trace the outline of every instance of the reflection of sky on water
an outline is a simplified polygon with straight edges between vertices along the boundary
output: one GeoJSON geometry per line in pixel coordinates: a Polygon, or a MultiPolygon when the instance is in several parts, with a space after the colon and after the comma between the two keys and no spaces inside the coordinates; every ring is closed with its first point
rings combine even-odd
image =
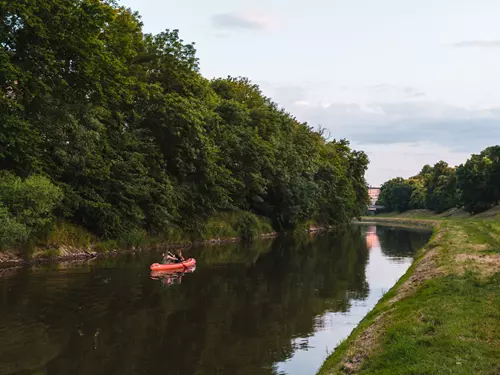
{"type": "Polygon", "coordinates": [[[376,226],[368,226],[366,233],[366,245],[369,250],[369,259],[366,270],[366,276],[370,291],[368,297],[363,300],[354,300],[350,309],[347,313],[337,313],[328,312],[317,318],[315,323],[316,331],[309,338],[297,338],[294,343],[297,349],[290,360],[276,364],[276,373],[281,374],[294,375],[313,374],[317,372],[318,368],[339,343],[346,338],[363,318],[376,304],[384,293],[388,291],[407,270],[412,261],[412,257],[390,257],[383,254],[379,238],[376,232],[376,226]]]}
{"type": "Polygon", "coordinates": [[[380,242],[378,237],[376,233],[376,226],[369,226],[367,231],[366,234],[366,244],[369,251],[373,248],[380,248],[380,242]]]}

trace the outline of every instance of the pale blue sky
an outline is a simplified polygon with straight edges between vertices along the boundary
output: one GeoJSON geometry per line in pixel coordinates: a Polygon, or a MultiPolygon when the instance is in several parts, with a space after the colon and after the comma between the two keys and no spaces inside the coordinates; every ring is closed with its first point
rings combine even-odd
{"type": "Polygon", "coordinates": [[[464,162],[469,154],[500,141],[500,6],[500,0],[313,0],[305,2],[279,0],[231,1],[227,0],[197,1],[123,0],[123,4],[141,13],[146,32],[157,33],[167,28],[180,30],[181,37],[187,42],[196,41],[202,74],[209,78],[230,75],[248,77],[260,86],[265,93],[301,120],[326,127],[334,138],[348,138],[355,147],[366,151],[372,161],[367,175],[369,183],[377,185],[389,178],[401,175],[405,177],[415,174],[424,163],[434,163],[441,159],[453,164],[464,162]]]}

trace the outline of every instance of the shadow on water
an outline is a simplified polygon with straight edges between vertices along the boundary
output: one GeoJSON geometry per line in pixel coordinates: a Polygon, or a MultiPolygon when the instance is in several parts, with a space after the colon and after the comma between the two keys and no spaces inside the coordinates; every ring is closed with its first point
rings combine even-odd
{"type": "MultiPolygon", "coordinates": [[[[0,278],[0,375],[13,374],[140,374],[144,373],[183,374],[277,374],[281,363],[288,363],[288,368],[293,368],[296,354],[319,350],[324,358],[324,348],[313,348],[307,342],[320,331],[327,332],[329,340],[338,340],[334,332],[329,332],[321,318],[329,314],[348,316],[355,302],[368,300],[371,288],[369,271],[372,260],[369,228],[358,226],[342,235],[326,234],[315,236],[283,236],[275,240],[260,241],[252,245],[232,244],[190,250],[189,255],[198,259],[195,272],[181,274],[181,282],[169,282],[167,288],[162,278],[152,281],[148,266],[158,260],[159,253],[131,254],[81,265],[24,268],[0,278]]],[[[384,258],[409,258],[415,249],[427,241],[429,235],[400,229],[395,230],[379,227],[374,232],[384,258]]],[[[311,374],[322,364],[316,362],[307,364],[311,374]]]]}

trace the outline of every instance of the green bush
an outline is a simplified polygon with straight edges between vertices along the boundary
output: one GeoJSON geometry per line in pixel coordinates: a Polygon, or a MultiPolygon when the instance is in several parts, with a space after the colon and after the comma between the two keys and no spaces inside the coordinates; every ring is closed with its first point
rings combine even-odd
{"type": "Polygon", "coordinates": [[[111,251],[116,250],[120,247],[119,246],[116,240],[106,240],[97,243],[94,248],[95,251],[101,253],[106,253],[111,251]]]}
{"type": "Polygon", "coordinates": [[[48,234],[46,238],[45,244],[49,247],[58,247],[61,245],[66,245],[75,247],[80,248],[89,248],[94,240],[94,236],[85,229],[81,227],[79,227],[67,222],[59,221],[52,227],[48,234]]]}
{"type": "Polygon", "coordinates": [[[15,246],[25,242],[33,236],[40,235],[43,231],[47,232],[54,219],[54,210],[61,201],[62,197],[62,193],[60,189],[49,181],[46,177],[38,175],[32,175],[24,180],[7,171],[2,171],[0,174],[0,248],[6,248],[15,246]]]}
{"type": "Polygon", "coordinates": [[[247,211],[236,210],[234,211],[220,212],[209,218],[202,232],[202,239],[219,238],[241,237],[245,240],[250,240],[256,237],[261,233],[266,233],[273,232],[274,230],[269,219],[259,216],[247,211]]]}
{"type": "Polygon", "coordinates": [[[188,233],[184,231],[177,226],[171,225],[163,232],[160,239],[167,243],[176,244],[181,243],[185,243],[189,242],[190,237],[188,233]]]}
{"type": "Polygon", "coordinates": [[[0,173],[0,201],[8,210],[12,219],[26,227],[29,234],[37,233],[54,222],[54,211],[61,201],[63,197],[61,189],[54,185],[48,178],[38,175],[33,175],[23,180],[9,172],[4,171],[0,173]]]}
{"type": "Polygon", "coordinates": [[[232,224],[233,222],[231,215],[218,214],[208,220],[206,224],[202,233],[202,239],[221,238],[227,238],[234,237],[238,236],[238,232],[234,229],[232,224]]]}
{"type": "Polygon", "coordinates": [[[236,222],[235,228],[238,232],[241,238],[248,241],[253,239],[257,237],[260,233],[260,227],[259,222],[256,216],[250,213],[246,213],[241,215],[236,222]]]}
{"type": "Polygon", "coordinates": [[[122,247],[128,248],[135,247],[146,244],[148,240],[148,235],[146,231],[138,229],[133,229],[121,235],[117,243],[122,247]]]}
{"type": "Polygon", "coordinates": [[[14,246],[19,243],[26,241],[28,237],[28,231],[25,225],[19,223],[15,220],[10,217],[8,210],[4,206],[0,204],[0,251],[10,247],[14,246]]]}

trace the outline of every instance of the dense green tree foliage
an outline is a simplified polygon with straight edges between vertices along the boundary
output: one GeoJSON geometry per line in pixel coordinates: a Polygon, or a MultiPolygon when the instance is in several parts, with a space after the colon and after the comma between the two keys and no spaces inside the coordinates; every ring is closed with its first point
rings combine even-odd
{"type": "MultiPolygon", "coordinates": [[[[209,81],[200,75],[194,45],[184,43],[176,30],[153,35],[143,33],[140,16],[110,0],[0,0],[0,168],[28,181],[33,176],[44,176],[60,194],[61,198],[47,217],[57,217],[84,227],[100,237],[113,238],[137,230],[159,235],[173,227],[193,233],[201,233],[209,218],[220,211],[247,210],[270,219],[276,229],[293,228],[311,217],[323,224],[345,225],[351,218],[362,213],[368,200],[364,174],[369,161],[364,153],[351,150],[347,141],[326,141],[322,134],[278,107],[247,79],[231,77],[209,81]]],[[[18,219],[9,215],[9,222],[18,219]]]]}
{"type": "Polygon", "coordinates": [[[426,168],[420,173],[420,177],[423,179],[425,194],[425,207],[429,209],[440,213],[456,206],[457,204],[456,183],[455,168],[449,167],[447,163],[443,161],[440,161],[431,168],[426,168]]]}
{"type": "Polygon", "coordinates": [[[461,196],[461,201],[467,211],[474,214],[488,209],[500,203],[500,146],[493,146],[487,148],[477,155],[472,155],[470,159],[464,164],[457,168],[457,181],[461,196]]]}
{"type": "Polygon", "coordinates": [[[440,161],[433,166],[425,165],[419,174],[406,180],[402,178],[396,178],[388,181],[382,185],[379,199],[379,203],[385,206],[390,210],[403,211],[410,209],[426,208],[440,213],[455,207],[462,207],[472,215],[488,209],[500,203],[500,146],[493,146],[485,149],[478,155],[474,155],[465,163],[456,168],[450,167],[446,162],[440,161]]]}
{"type": "Polygon", "coordinates": [[[410,202],[414,188],[410,182],[400,177],[389,180],[382,185],[379,197],[378,203],[384,206],[389,210],[402,212],[408,210],[410,207],[410,202]]]}
{"type": "Polygon", "coordinates": [[[8,172],[0,171],[0,247],[10,246],[16,243],[25,240],[31,235],[39,235],[48,229],[54,219],[53,212],[62,199],[62,193],[60,189],[49,181],[46,177],[38,175],[32,175],[24,180],[8,172]]]}

